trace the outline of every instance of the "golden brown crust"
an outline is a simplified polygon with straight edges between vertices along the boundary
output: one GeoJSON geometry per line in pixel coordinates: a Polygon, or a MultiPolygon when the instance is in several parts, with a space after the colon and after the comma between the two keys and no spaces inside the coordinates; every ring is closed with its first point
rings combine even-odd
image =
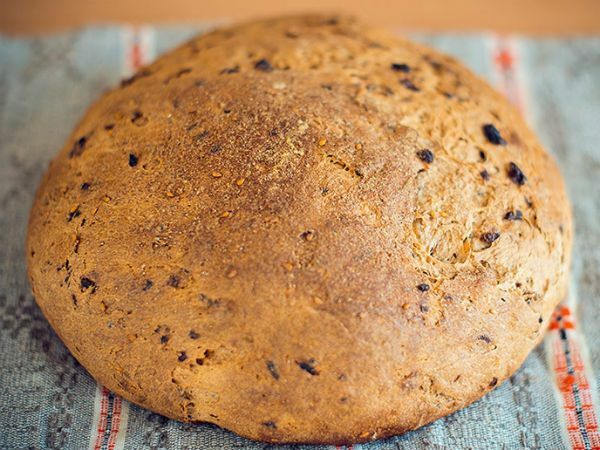
{"type": "Polygon", "coordinates": [[[39,190],[30,218],[28,249],[30,278],[38,303],[66,345],[95,378],[130,401],[182,421],[208,421],[255,439],[273,442],[338,443],[364,441],[414,429],[473,402],[513,373],[540,339],[553,308],[566,291],[572,230],[569,206],[558,169],[512,107],[498,94],[453,59],[345,18],[312,16],[267,20],[224,29],[197,38],[156,61],[92,106],[48,171],[39,190]]]}

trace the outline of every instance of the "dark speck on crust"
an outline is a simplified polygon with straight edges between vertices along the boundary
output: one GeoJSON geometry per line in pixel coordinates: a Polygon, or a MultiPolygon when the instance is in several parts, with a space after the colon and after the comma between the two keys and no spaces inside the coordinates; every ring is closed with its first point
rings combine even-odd
{"type": "Polygon", "coordinates": [[[517,220],[522,220],[523,216],[521,211],[520,210],[517,210],[513,211],[508,211],[504,216],[504,220],[514,221],[517,220]]]}
{"type": "Polygon", "coordinates": [[[404,63],[392,63],[391,65],[391,69],[394,71],[406,73],[409,73],[411,70],[410,66],[404,63]]]}
{"type": "Polygon", "coordinates": [[[502,146],[506,145],[506,141],[502,137],[500,133],[496,127],[492,124],[485,124],[482,128],[485,136],[489,142],[495,145],[502,145],[502,146]]]}
{"type": "Polygon", "coordinates": [[[200,293],[199,295],[199,299],[206,307],[211,308],[220,306],[221,300],[217,298],[212,298],[206,295],[207,294],[200,293]]]}
{"type": "Polygon", "coordinates": [[[143,290],[146,291],[152,288],[153,284],[153,281],[149,279],[148,278],[145,282],[143,290]]]}
{"type": "Polygon", "coordinates": [[[279,380],[280,376],[280,374],[276,365],[273,361],[269,360],[266,363],[267,368],[271,375],[275,380],[279,380]]]}
{"type": "Polygon", "coordinates": [[[432,151],[428,149],[424,149],[417,152],[417,156],[424,162],[429,164],[433,162],[434,160],[434,155],[432,151]]]}
{"type": "Polygon", "coordinates": [[[123,87],[128,86],[132,84],[137,80],[141,78],[147,77],[151,75],[151,72],[145,69],[146,70],[141,70],[132,76],[121,81],[121,87],[123,87]]]}
{"type": "Polygon", "coordinates": [[[189,338],[194,340],[199,338],[199,334],[195,331],[194,330],[190,330],[188,334],[189,338]]]}
{"type": "Polygon", "coordinates": [[[422,283],[418,285],[417,284],[417,289],[422,292],[426,292],[429,291],[430,287],[427,283],[422,283]]]}
{"type": "Polygon", "coordinates": [[[79,207],[75,208],[68,212],[67,218],[68,222],[72,221],[75,218],[81,215],[81,213],[79,209],[79,207]]]}
{"type": "Polygon", "coordinates": [[[87,143],[87,141],[89,137],[89,135],[87,136],[81,136],[74,144],[69,153],[69,158],[80,156],[83,152],[87,143]]]}
{"type": "Polygon", "coordinates": [[[490,175],[488,171],[484,169],[480,173],[480,175],[484,181],[488,181],[490,179],[490,175]]]}
{"type": "Polygon", "coordinates": [[[416,86],[414,84],[411,80],[404,78],[406,79],[401,79],[400,82],[404,87],[411,91],[416,92],[420,91],[420,89],[416,86]]]}
{"type": "Polygon", "coordinates": [[[435,60],[431,59],[431,57],[427,56],[425,59],[433,69],[437,72],[441,71],[444,67],[443,64],[435,60]]]}
{"type": "Polygon", "coordinates": [[[228,68],[225,68],[220,71],[220,74],[231,74],[238,73],[239,71],[239,66],[236,65],[236,66],[228,68]]]}
{"type": "Polygon", "coordinates": [[[300,237],[306,241],[312,241],[315,239],[316,233],[312,230],[308,230],[301,233],[300,237]]]}
{"type": "Polygon", "coordinates": [[[500,236],[501,235],[497,232],[486,232],[481,235],[481,240],[486,243],[490,244],[497,240],[500,236]]]}
{"type": "Polygon", "coordinates": [[[187,355],[185,351],[180,351],[178,355],[178,361],[181,362],[185,361],[187,359],[187,355]]]}
{"type": "Polygon", "coordinates": [[[508,167],[507,174],[510,179],[516,184],[520,186],[524,185],[527,179],[526,177],[519,167],[514,163],[510,162],[508,167]]]}
{"type": "Polygon", "coordinates": [[[277,427],[276,423],[272,421],[266,421],[261,424],[268,428],[272,429],[276,429],[277,427]]]}
{"type": "Polygon", "coordinates": [[[273,70],[273,68],[267,59],[261,59],[255,63],[255,69],[266,72],[269,72],[273,70]]]}
{"type": "Polygon", "coordinates": [[[161,344],[165,344],[169,341],[169,337],[168,335],[165,335],[161,336],[160,340],[161,344]]]}
{"type": "Polygon", "coordinates": [[[92,294],[96,289],[96,282],[87,277],[81,277],[80,282],[80,284],[81,292],[85,292],[86,290],[91,289],[92,294]]]}
{"type": "Polygon", "coordinates": [[[134,154],[130,153],[129,156],[129,160],[128,162],[130,167],[135,167],[138,163],[138,157],[134,154]]]}
{"type": "Polygon", "coordinates": [[[191,73],[192,72],[192,68],[187,67],[179,70],[175,75],[177,77],[179,77],[185,74],[191,73]]]}
{"type": "Polygon", "coordinates": [[[309,358],[311,359],[300,361],[296,361],[296,363],[300,368],[308,373],[313,376],[318,375],[319,375],[319,371],[315,368],[317,363],[313,358],[309,358]]]}
{"type": "Polygon", "coordinates": [[[194,136],[194,140],[199,141],[203,140],[207,135],[208,137],[209,132],[205,130],[204,130],[194,136]]]}
{"type": "Polygon", "coordinates": [[[490,343],[492,342],[492,339],[488,336],[484,334],[481,335],[477,337],[478,340],[481,340],[489,344],[490,343]]]}
{"type": "Polygon", "coordinates": [[[83,190],[87,190],[90,188],[90,184],[91,183],[85,182],[83,183],[82,183],[80,187],[82,191],[83,190]]]}
{"type": "Polygon", "coordinates": [[[176,275],[170,275],[170,276],[167,282],[168,286],[176,288],[180,287],[179,286],[181,281],[180,278],[176,275]]]}
{"type": "Polygon", "coordinates": [[[147,123],[147,119],[140,110],[135,110],[132,114],[131,118],[131,122],[139,126],[145,125],[147,123]]]}
{"type": "Polygon", "coordinates": [[[493,387],[497,385],[498,381],[498,378],[497,377],[493,377],[489,384],[489,387],[493,387]]]}

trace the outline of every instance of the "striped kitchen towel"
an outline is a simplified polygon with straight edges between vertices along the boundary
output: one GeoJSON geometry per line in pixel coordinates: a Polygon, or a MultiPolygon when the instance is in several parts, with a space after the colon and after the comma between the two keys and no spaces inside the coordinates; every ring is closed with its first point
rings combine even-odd
{"type": "MultiPolygon", "coordinates": [[[[39,179],[49,160],[61,146],[88,105],[102,92],[162,52],[210,26],[189,27],[97,27],[40,38],[0,38],[0,383],[0,449],[192,449],[337,448],[333,446],[269,446],[247,440],[214,426],[182,424],[136,407],[96,383],[68,352],[38,310],[29,290],[24,262],[24,238],[28,211],[39,179]]],[[[576,219],[573,278],[568,299],[556,310],[544,342],[533,351],[520,370],[505,383],[473,405],[409,434],[372,443],[349,446],[353,449],[600,449],[598,385],[600,366],[600,225],[600,37],[542,39],[488,34],[454,35],[410,34],[413,38],[456,56],[502,91],[523,113],[561,167],[567,183],[576,219]]]]}

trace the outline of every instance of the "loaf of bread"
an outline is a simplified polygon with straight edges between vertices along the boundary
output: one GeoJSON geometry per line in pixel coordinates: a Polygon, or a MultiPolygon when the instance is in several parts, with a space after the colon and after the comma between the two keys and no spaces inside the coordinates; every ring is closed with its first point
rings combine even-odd
{"type": "Polygon", "coordinates": [[[412,430],[470,404],[513,374],[544,334],[552,311],[566,292],[573,224],[559,169],[508,102],[454,59],[345,17],[303,16],[258,21],[223,29],[196,38],[139,71],[94,103],[50,166],[40,186],[30,217],[27,247],[30,279],[37,302],[62,340],[94,378],[128,400],[166,416],[188,422],[210,422],[250,438],[270,442],[341,443],[366,441],[412,430]]]}

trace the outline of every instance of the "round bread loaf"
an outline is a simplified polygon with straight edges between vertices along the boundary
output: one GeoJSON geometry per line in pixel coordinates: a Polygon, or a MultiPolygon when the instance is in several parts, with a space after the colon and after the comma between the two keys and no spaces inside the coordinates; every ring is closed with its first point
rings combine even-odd
{"type": "Polygon", "coordinates": [[[414,429],[474,402],[513,373],[542,337],[553,309],[566,291],[573,223],[559,169],[508,102],[452,58],[343,17],[305,16],[252,22],[202,35],[153,62],[93,104],[45,175],[31,212],[27,248],[31,285],[42,311],[73,354],[98,381],[132,402],[181,421],[212,422],[249,438],[272,442],[343,443],[370,440],[414,429]]]}

